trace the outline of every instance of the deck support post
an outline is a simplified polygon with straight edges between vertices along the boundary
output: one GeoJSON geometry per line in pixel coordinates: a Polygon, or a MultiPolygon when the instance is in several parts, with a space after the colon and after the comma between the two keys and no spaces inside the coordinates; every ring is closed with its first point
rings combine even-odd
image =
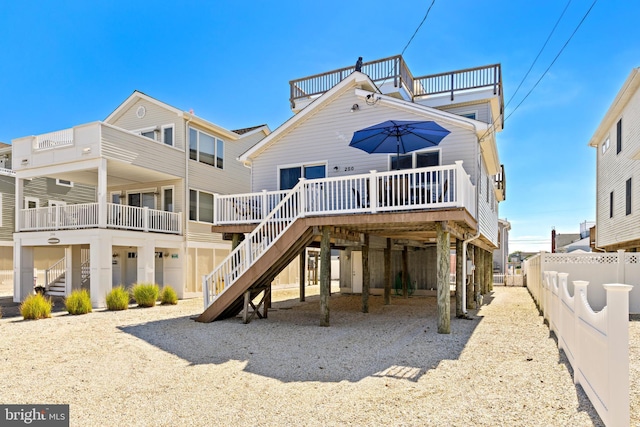
{"type": "Polygon", "coordinates": [[[402,286],[403,298],[408,298],[408,294],[409,280],[410,280],[408,272],[408,247],[404,245],[402,255],[402,286]]]}
{"type": "Polygon", "coordinates": [[[464,316],[464,311],[462,298],[463,290],[463,250],[463,241],[459,239],[456,239],[456,292],[456,317],[460,318],[464,316]]]}
{"type": "Polygon", "coordinates": [[[483,288],[484,274],[484,262],[483,251],[480,247],[476,246],[475,249],[475,256],[476,268],[474,277],[475,281],[475,290],[474,299],[477,307],[479,303],[478,298],[478,294],[482,295],[484,290],[483,288]]]}
{"type": "MultiPolygon", "coordinates": [[[[474,275],[474,271],[467,269],[467,277],[465,277],[467,289],[466,294],[467,294],[466,303],[466,309],[474,309],[475,294],[474,291],[474,281],[473,279],[474,275]]],[[[471,246],[467,248],[467,259],[470,260],[472,265],[475,265],[474,256],[474,252],[473,248],[476,246],[471,246]]]]}
{"type": "Polygon", "coordinates": [[[244,292],[243,322],[244,324],[248,324],[256,315],[260,318],[268,318],[268,310],[271,299],[271,284],[262,288],[256,289],[250,289],[244,292]],[[260,292],[264,292],[262,297],[257,306],[252,303],[252,292],[258,292],[253,294],[255,298],[260,292]],[[260,308],[264,311],[260,314],[260,308]]]}
{"type": "Polygon", "coordinates": [[[330,280],[331,275],[330,272],[330,226],[322,226],[322,233],[320,253],[322,261],[320,279],[320,326],[330,326],[330,312],[329,308],[330,280]]]}
{"type": "Polygon", "coordinates": [[[304,302],[305,300],[306,273],[306,248],[303,248],[299,255],[299,269],[300,271],[299,276],[300,298],[300,302],[304,302]]]}
{"type": "Polygon", "coordinates": [[[486,264],[485,269],[485,273],[486,293],[493,291],[493,257],[491,251],[486,251],[485,254],[486,264]]]}
{"type": "Polygon", "coordinates": [[[436,249],[437,255],[437,302],[438,322],[437,320],[438,333],[443,334],[450,334],[450,286],[449,282],[450,268],[450,233],[447,226],[447,221],[436,222],[437,245],[436,249]]]}
{"type": "Polygon", "coordinates": [[[386,240],[386,247],[384,250],[384,304],[389,306],[390,302],[391,288],[392,284],[391,271],[391,253],[392,241],[389,237],[386,240]]]}
{"type": "Polygon", "coordinates": [[[362,298],[362,313],[369,313],[369,303],[370,281],[369,254],[369,234],[364,233],[364,243],[362,249],[362,267],[363,275],[362,298]]]}

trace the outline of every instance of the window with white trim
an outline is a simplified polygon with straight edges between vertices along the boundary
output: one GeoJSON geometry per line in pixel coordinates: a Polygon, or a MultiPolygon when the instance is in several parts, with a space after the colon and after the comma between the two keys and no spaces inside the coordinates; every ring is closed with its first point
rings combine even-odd
{"type": "Polygon", "coordinates": [[[213,223],[213,210],[214,194],[197,190],[190,190],[189,219],[193,221],[213,223]]]}
{"type": "Polygon", "coordinates": [[[27,209],[34,209],[39,208],[39,200],[38,198],[30,197],[25,197],[24,200],[24,208],[27,209]]]}
{"type": "Polygon", "coordinates": [[[326,178],[326,164],[315,164],[307,164],[283,167],[279,167],[278,177],[279,179],[279,189],[284,190],[293,189],[303,175],[305,179],[311,179],[326,178]]]}
{"type": "Polygon", "coordinates": [[[602,143],[602,147],[601,149],[603,155],[608,149],[610,144],[610,140],[608,136],[605,141],[602,143]]]}
{"type": "Polygon", "coordinates": [[[174,146],[174,125],[172,124],[170,125],[165,125],[161,127],[161,139],[162,141],[165,145],[174,146]]]}
{"type": "Polygon", "coordinates": [[[56,179],[56,185],[60,186],[69,187],[73,187],[74,185],[72,181],[60,179],[56,179]]]}
{"type": "Polygon", "coordinates": [[[191,160],[197,161],[220,169],[224,169],[224,141],[211,135],[197,129],[189,127],[189,155],[191,160]]]}
{"type": "Polygon", "coordinates": [[[459,114],[460,116],[471,119],[476,120],[477,118],[477,111],[474,111],[470,112],[464,112],[459,114]]]}
{"type": "Polygon", "coordinates": [[[168,186],[166,187],[162,187],[161,192],[161,202],[162,210],[169,212],[174,212],[174,186],[168,186]]]}

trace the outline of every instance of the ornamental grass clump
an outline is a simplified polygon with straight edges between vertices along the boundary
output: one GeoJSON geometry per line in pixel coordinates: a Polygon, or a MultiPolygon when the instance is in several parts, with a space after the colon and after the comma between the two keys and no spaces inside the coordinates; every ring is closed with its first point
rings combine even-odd
{"type": "Polygon", "coordinates": [[[92,310],[91,302],[89,294],[86,289],[73,291],[65,300],[65,306],[70,315],[78,315],[90,313],[92,310]]]}
{"type": "Polygon", "coordinates": [[[132,293],[135,300],[139,307],[151,307],[155,306],[159,296],[159,288],[156,284],[146,283],[135,284],[132,290],[132,293]]]}
{"type": "Polygon", "coordinates": [[[30,295],[24,300],[20,306],[20,313],[25,320],[34,320],[46,318],[50,318],[51,316],[52,302],[50,298],[46,298],[41,294],[33,294],[35,295],[30,295]]]}
{"type": "Polygon", "coordinates": [[[177,294],[173,288],[171,286],[165,285],[162,290],[160,296],[161,304],[166,305],[168,304],[175,305],[177,304],[178,298],[177,294]]]}
{"type": "Polygon", "coordinates": [[[130,294],[122,285],[120,285],[109,292],[106,297],[106,302],[108,310],[115,311],[125,310],[129,308],[130,294]]]}

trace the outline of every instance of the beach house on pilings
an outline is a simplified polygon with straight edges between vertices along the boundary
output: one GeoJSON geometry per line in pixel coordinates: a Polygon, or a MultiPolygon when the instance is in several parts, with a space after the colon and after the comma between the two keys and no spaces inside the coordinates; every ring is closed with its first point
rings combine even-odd
{"type": "MultiPolygon", "coordinates": [[[[291,107],[295,115],[239,157],[251,169],[251,193],[215,197],[214,231],[236,234],[238,244],[228,258],[203,280],[205,309],[198,320],[210,321],[235,315],[242,310],[244,302],[263,290],[267,293],[271,282],[280,270],[311,245],[321,246],[321,259],[328,259],[329,247],[340,249],[340,288],[343,293],[362,293],[364,311],[371,293],[385,294],[386,301],[397,282],[399,295],[424,294],[432,290],[438,290],[442,322],[438,326],[441,332],[449,332],[450,251],[455,251],[459,268],[467,267],[466,259],[473,260],[471,288],[464,287],[466,273],[457,274],[459,291],[471,307],[475,293],[473,282],[478,283],[480,292],[486,292],[490,285],[492,268],[492,252],[498,245],[498,206],[505,198],[505,171],[499,160],[495,134],[503,128],[503,101],[500,64],[418,77],[414,77],[400,55],[363,64],[361,73],[349,67],[291,81],[291,107]],[[348,146],[355,131],[388,120],[432,121],[451,132],[436,146],[403,154],[371,154],[348,146]]],[[[329,324],[327,302],[328,286],[321,286],[321,325],[329,324]]],[[[456,312],[467,309],[456,306],[456,312]]]]}

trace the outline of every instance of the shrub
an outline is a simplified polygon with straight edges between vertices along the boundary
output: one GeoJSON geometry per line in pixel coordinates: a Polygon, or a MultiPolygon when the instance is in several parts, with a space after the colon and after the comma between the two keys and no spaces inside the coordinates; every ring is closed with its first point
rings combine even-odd
{"type": "Polygon", "coordinates": [[[160,295],[160,299],[162,304],[167,304],[176,305],[178,300],[177,294],[173,288],[171,286],[165,285],[162,290],[160,295]]]}
{"type": "Polygon", "coordinates": [[[138,306],[143,307],[151,307],[155,306],[157,300],[159,295],[159,288],[157,285],[149,283],[142,283],[134,285],[132,290],[133,296],[138,306]]]}
{"type": "Polygon", "coordinates": [[[108,310],[115,311],[125,310],[129,308],[130,295],[128,291],[121,285],[109,291],[106,297],[106,302],[108,310]]]}
{"type": "Polygon", "coordinates": [[[34,320],[51,317],[52,302],[50,298],[46,298],[41,294],[33,294],[35,295],[30,295],[24,300],[20,306],[20,313],[26,321],[28,319],[34,320]]]}
{"type": "Polygon", "coordinates": [[[88,313],[92,311],[91,302],[89,294],[85,289],[73,291],[65,300],[65,306],[69,314],[76,315],[84,314],[88,313]]]}

